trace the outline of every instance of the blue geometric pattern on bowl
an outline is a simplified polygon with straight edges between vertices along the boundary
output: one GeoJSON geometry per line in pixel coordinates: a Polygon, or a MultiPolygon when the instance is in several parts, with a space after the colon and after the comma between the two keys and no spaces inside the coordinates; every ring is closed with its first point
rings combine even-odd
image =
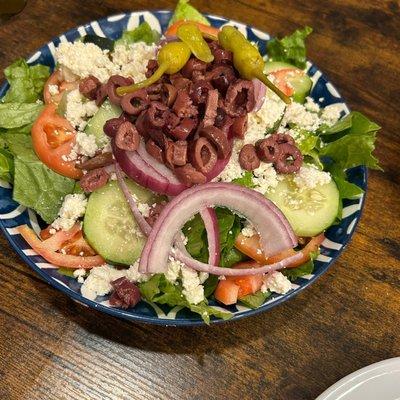
{"type": "MultiPolygon", "coordinates": [[[[27,209],[12,200],[12,188],[8,183],[0,181],[0,226],[8,240],[21,258],[47,282],[79,303],[112,315],[130,320],[163,325],[200,325],[204,322],[195,314],[183,309],[151,304],[142,301],[135,308],[124,310],[113,308],[108,305],[107,296],[98,298],[94,301],[86,299],[80,294],[80,284],[74,279],[59,274],[56,268],[34,252],[17,232],[17,227],[27,223],[38,233],[42,224],[32,210],[27,209]]],[[[343,218],[340,224],[330,227],[326,233],[326,238],[321,247],[321,253],[316,260],[314,274],[300,278],[294,283],[291,291],[285,295],[273,295],[258,309],[252,310],[240,305],[224,307],[215,303],[210,305],[228,310],[234,313],[233,320],[256,314],[269,309],[291,298],[312,283],[330,267],[350,241],[360,217],[364,202],[365,194],[354,200],[345,200],[343,210],[343,218]]],[[[161,32],[166,28],[171,15],[170,11],[144,11],[116,15],[72,29],[43,46],[28,59],[29,64],[41,63],[54,68],[54,52],[59,43],[65,41],[73,41],[86,34],[93,34],[114,39],[119,38],[123,30],[133,28],[143,21],[147,21],[153,29],[161,32]]],[[[349,111],[339,93],[316,66],[307,62],[308,73],[314,83],[311,95],[321,106],[337,103],[341,104],[344,115],[349,111]]],[[[240,23],[223,18],[209,15],[208,17],[213,26],[219,27],[228,24],[236,26],[249,40],[258,42],[261,52],[265,54],[266,44],[270,37],[268,34],[240,23]]],[[[367,171],[365,167],[357,167],[348,171],[349,180],[367,190],[367,171]]],[[[8,86],[5,82],[0,88],[0,98],[5,94],[8,86]]],[[[212,323],[223,321],[218,319],[212,319],[212,323]]]]}

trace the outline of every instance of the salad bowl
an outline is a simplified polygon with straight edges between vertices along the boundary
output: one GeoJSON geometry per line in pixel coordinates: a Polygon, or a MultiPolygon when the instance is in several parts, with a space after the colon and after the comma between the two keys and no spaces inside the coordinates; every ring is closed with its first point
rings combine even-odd
{"type": "MultiPolygon", "coordinates": [[[[10,244],[23,260],[48,283],[60,291],[81,304],[111,315],[133,321],[172,326],[200,325],[205,324],[200,317],[186,309],[155,304],[142,301],[133,308],[125,310],[109,306],[108,296],[98,297],[95,302],[82,296],[80,290],[81,284],[74,278],[59,273],[58,268],[47,262],[26,244],[17,228],[27,223],[37,234],[45,226],[35,212],[15,202],[12,198],[12,186],[6,182],[0,180],[0,227],[10,244]]],[[[322,275],[335,261],[350,241],[361,215],[367,186],[367,168],[360,166],[347,170],[348,180],[365,190],[363,194],[352,200],[343,200],[342,220],[327,230],[318,256],[315,261],[313,273],[299,278],[292,283],[292,289],[284,295],[273,295],[257,309],[251,309],[241,305],[224,306],[211,300],[211,306],[230,311],[233,315],[230,321],[254,315],[272,308],[291,298],[306,288],[322,275]]],[[[124,30],[133,29],[145,20],[155,31],[162,32],[166,29],[172,13],[165,10],[156,11],[140,11],[115,15],[77,27],[57,37],[36,51],[27,61],[29,65],[42,64],[55,68],[55,49],[61,42],[74,41],[87,34],[115,39],[119,38],[124,30]]],[[[324,74],[311,62],[307,62],[307,73],[314,84],[310,95],[318,105],[322,107],[333,104],[339,104],[344,115],[350,112],[337,90],[324,74]]],[[[269,34],[241,23],[212,15],[206,15],[213,26],[218,27],[228,24],[234,26],[251,41],[258,43],[261,53],[265,54],[267,42],[270,38],[269,34]]],[[[0,97],[4,96],[8,88],[7,82],[0,87],[0,97]]],[[[211,323],[223,322],[222,319],[211,318],[211,323]]]]}

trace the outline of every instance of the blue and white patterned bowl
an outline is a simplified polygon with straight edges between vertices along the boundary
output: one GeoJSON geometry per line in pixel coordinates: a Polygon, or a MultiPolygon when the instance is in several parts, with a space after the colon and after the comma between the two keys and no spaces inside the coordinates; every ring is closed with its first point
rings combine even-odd
{"type": "MultiPolygon", "coordinates": [[[[33,211],[13,201],[11,186],[5,182],[0,181],[0,226],[8,240],[21,258],[47,282],[79,303],[112,315],[134,321],[163,325],[200,325],[204,322],[196,315],[182,308],[153,305],[142,301],[133,309],[124,310],[108,307],[107,297],[98,297],[96,301],[91,301],[82,297],[80,293],[80,284],[74,279],[59,274],[56,268],[34,252],[17,232],[17,227],[23,224],[28,224],[38,233],[42,224],[33,211]]],[[[269,309],[291,298],[312,283],[330,267],[351,239],[359,219],[364,202],[364,195],[355,200],[346,200],[343,209],[343,219],[340,225],[331,226],[326,233],[327,239],[323,242],[320,255],[316,260],[314,274],[300,278],[294,283],[291,291],[285,295],[276,295],[270,298],[260,308],[253,310],[240,305],[224,307],[235,314],[232,320],[256,314],[269,309]]],[[[171,11],[144,11],[116,15],[75,28],[61,35],[42,47],[28,59],[29,64],[41,63],[54,68],[54,52],[59,43],[65,41],[73,41],[86,34],[93,34],[114,39],[119,38],[123,30],[133,28],[145,20],[155,29],[160,32],[165,30],[171,15],[171,11]]],[[[338,103],[342,105],[344,114],[350,112],[336,89],[313,64],[308,63],[308,72],[314,84],[311,94],[315,101],[322,106],[338,103]]],[[[215,16],[208,16],[211,23],[217,27],[227,24],[236,26],[249,40],[258,42],[261,52],[265,54],[266,44],[270,37],[268,34],[240,23],[215,16]]],[[[347,172],[351,181],[366,190],[367,185],[367,171],[365,167],[358,167],[347,172]]],[[[5,82],[0,88],[0,98],[6,93],[8,86],[5,82]]],[[[211,322],[223,322],[214,318],[211,322]]],[[[218,304],[210,304],[220,308],[218,304]]]]}

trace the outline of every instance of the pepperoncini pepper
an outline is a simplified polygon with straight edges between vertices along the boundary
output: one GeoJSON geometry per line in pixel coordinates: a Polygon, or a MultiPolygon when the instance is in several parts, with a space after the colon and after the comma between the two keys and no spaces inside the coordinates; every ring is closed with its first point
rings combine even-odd
{"type": "Polygon", "coordinates": [[[291,104],[291,99],[274,85],[263,72],[264,66],[264,61],[257,48],[250,43],[244,36],[244,35],[235,28],[231,26],[224,26],[217,36],[220,44],[223,48],[232,52],[233,54],[233,64],[240,74],[242,78],[249,80],[256,78],[262,82],[282,99],[287,104],[291,104]]]}
{"type": "Polygon", "coordinates": [[[121,96],[128,93],[131,93],[142,88],[150,86],[161,78],[164,73],[170,74],[174,74],[180,71],[190,58],[191,51],[188,45],[182,42],[171,42],[163,46],[158,53],[157,61],[159,66],[152,76],[141,82],[127,86],[122,86],[116,89],[117,94],[121,96]]]}
{"type": "Polygon", "coordinates": [[[209,63],[213,61],[214,57],[198,26],[192,23],[185,23],[180,26],[177,31],[177,36],[182,42],[186,43],[195,57],[204,62],[209,63]]]}

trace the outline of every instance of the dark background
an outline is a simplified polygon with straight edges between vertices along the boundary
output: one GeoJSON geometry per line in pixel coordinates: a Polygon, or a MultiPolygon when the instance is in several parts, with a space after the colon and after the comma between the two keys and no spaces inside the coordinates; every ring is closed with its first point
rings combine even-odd
{"type": "MultiPolygon", "coordinates": [[[[359,0],[324,1],[193,0],[194,5],[204,12],[217,14],[253,25],[274,35],[282,35],[306,24],[315,29],[308,42],[309,56],[330,78],[353,109],[363,112],[382,126],[376,151],[385,172],[371,171],[365,211],[354,239],[340,259],[318,282],[292,300],[262,315],[223,325],[200,328],[165,328],[124,322],[82,307],[44,283],[22,263],[1,235],[0,240],[0,399],[241,399],[311,400],[346,374],[376,361],[400,355],[400,343],[399,202],[400,20],[399,1],[359,0]]],[[[77,25],[122,11],[174,7],[174,1],[126,1],[120,0],[96,1],[29,0],[23,12],[0,26],[0,68],[4,68],[19,56],[26,56],[53,37],[77,25]]]]}

